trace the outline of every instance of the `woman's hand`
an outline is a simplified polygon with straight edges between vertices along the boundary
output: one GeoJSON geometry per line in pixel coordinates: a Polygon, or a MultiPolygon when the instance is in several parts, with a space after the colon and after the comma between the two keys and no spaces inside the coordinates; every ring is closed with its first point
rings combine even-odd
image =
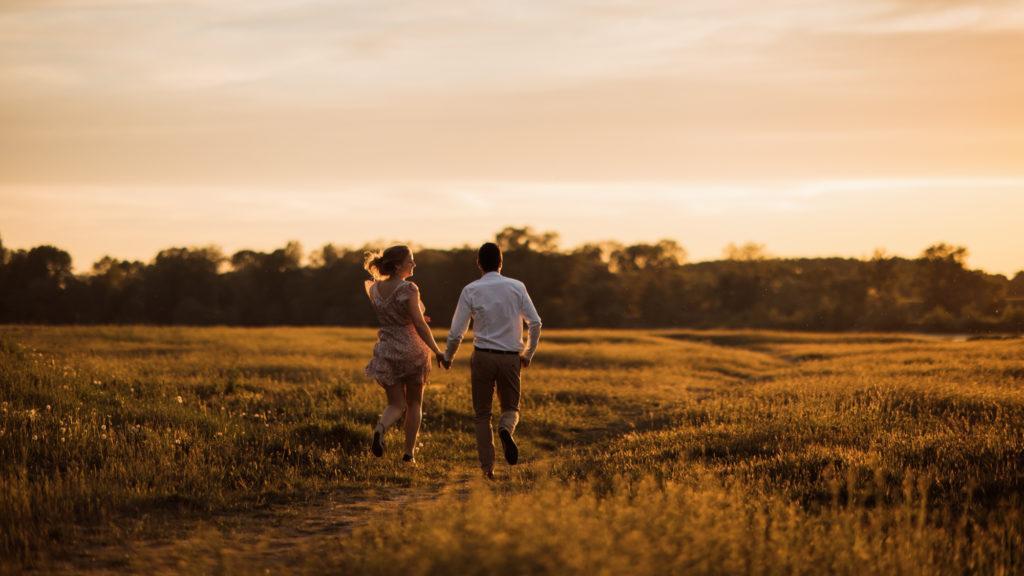
{"type": "Polygon", "coordinates": [[[439,367],[443,367],[446,370],[450,369],[451,363],[445,357],[445,353],[439,350],[435,354],[436,359],[439,367]]]}

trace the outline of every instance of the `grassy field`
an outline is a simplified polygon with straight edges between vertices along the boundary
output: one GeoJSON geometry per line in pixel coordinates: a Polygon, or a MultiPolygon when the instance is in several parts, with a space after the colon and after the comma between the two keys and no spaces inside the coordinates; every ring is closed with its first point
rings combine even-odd
{"type": "Polygon", "coordinates": [[[389,453],[379,461],[368,454],[370,430],[383,406],[381,390],[361,375],[375,336],[372,330],[4,326],[0,336],[0,571],[255,573],[282,571],[355,574],[761,574],[1010,574],[1024,572],[1024,340],[949,341],[919,336],[669,331],[546,331],[534,366],[525,371],[520,442],[523,464],[499,469],[493,484],[477,477],[465,352],[449,372],[435,369],[427,393],[418,468],[400,464],[400,431],[389,433],[389,453]]]}

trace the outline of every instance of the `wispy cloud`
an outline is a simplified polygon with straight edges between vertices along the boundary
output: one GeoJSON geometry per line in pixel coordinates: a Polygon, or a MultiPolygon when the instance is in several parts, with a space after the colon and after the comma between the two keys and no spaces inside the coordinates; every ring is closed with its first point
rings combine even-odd
{"type": "Polygon", "coordinates": [[[1018,3],[891,2],[840,1],[813,3],[791,0],[768,2],[701,0],[687,3],[555,2],[479,3],[445,1],[384,4],[377,2],[309,2],[274,0],[226,0],[222,2],[57,0],[46,2],[22,2],[0,6],[0,70],[5,84],[66,86],[68,80],[78,80],[80,90],[110,91],[124,95],[168,91],[227,90],[250,91],[250,96],[367,99],[395,91],[522,90],[611,78],[698,73],[757,64],[760,50],[794,33],[847,32],[889,34],[917,31],[1022,29],[1024,10],[1018,3]]]}

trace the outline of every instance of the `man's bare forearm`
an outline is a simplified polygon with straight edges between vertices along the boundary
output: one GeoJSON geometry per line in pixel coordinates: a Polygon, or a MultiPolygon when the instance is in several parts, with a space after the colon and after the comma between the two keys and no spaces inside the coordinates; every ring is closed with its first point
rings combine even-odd
{"type": "Polygon", "coordinates": [[[539,345],[542,325],[538,322],[528,326],[528,344],[524,356],[531,361],[539,345]]]}

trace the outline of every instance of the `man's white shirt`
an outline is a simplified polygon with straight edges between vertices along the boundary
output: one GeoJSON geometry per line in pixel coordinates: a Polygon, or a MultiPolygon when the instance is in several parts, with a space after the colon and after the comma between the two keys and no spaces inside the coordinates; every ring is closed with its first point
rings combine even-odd
{"type": "Polygon", "coordinates": [[[479,279],[465,286],[461,293],[447,339],[446,359],[451,360],[459,347],[472,319],[474,323],[474,347],[522,353],[530,361],[537,349],[541,330],[541,319],[528,294],[525,286],[521,281],[505,277],[497,272],[488,272],[479,279]],[[523,332],[524,321],[528,324],[529,340],[524,353],[523,332]]]}

